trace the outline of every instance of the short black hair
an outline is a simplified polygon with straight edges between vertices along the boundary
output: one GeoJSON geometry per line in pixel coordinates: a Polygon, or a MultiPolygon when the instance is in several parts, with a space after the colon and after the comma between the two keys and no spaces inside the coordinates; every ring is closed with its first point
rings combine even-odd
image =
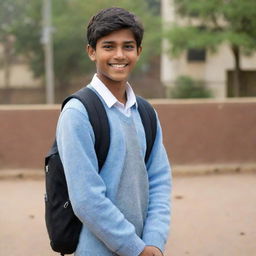
{"type": "Polygon", "coordinates": [[[108,8],[99,11],[96,15],[92,17],[88,24],[87,31],[87,36],[88,44],[96,50],[96,45],[98,40],[103,37],[115,31],[123,29],[130,29],[134,35],[137,47],[140,47],[144,33],[144,29],[142,24],[139,20],[137,16],[130,12],[122,8],[114,7],[108,8]]]}

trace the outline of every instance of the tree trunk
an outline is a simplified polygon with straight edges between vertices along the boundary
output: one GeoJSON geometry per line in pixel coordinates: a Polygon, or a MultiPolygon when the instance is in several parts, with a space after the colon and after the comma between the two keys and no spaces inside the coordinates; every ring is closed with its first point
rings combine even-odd
{"type": "Polygon", "coordinates": [[[241,84],[241,76],[240,59],[240,50],[238,46],[234,46],[233,44],[232,49],[232,51],[234,55],[235,62],[235,66],[233,75],[234,91],[234,97],[239,97],[240,95],[240,89],[242,85],[241,84]]]}
{"type": "Polygon", "coordinates": [[[4,87],[8,89],[10,86],[11,69],[11,47],[10,43],[7,38],[3,46],[4,48],[4,60],[3,58],[4,66],[4,87]]]}
{"type": "Polygon", "coordinates": [[[3,48],[4,54],[3,52],[4,58],[3,57],[4,67],[4,93],[5,91],[4,96],[3,103],[10,103],[10,84],[11,72],[12,54],[12,46],[13,44],[11,40],[7,37],[6,40],[3,45],[4,50],[3,48]]]}

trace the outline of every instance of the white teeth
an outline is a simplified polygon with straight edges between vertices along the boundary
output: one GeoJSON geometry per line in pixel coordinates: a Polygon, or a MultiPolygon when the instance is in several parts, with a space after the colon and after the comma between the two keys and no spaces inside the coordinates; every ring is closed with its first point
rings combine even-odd
{"type": "Polygon", "coordinates": [[[111,64],[112,67],[119,68],[123,68],[127,65],[125,64],[111,64]]]}

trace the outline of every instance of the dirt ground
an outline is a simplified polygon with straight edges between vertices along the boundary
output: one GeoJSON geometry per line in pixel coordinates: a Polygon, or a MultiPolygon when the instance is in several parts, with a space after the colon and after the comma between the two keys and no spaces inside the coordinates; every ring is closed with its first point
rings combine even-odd
{"type": "MultiPolygon", "coordinates": [[[[166,256],[256,256],[256,174],[219,174],[218,175],[190,176],[178,176],[173,178],[172,211],[172,226],[165,253],[166,256]]],[[[53,256],[58,254],[52,252],[50,248],[44,222],[44,182],[42,179],[36,180],[11,179],[13,180],[0,180],[0,256],[53,256]]]]}

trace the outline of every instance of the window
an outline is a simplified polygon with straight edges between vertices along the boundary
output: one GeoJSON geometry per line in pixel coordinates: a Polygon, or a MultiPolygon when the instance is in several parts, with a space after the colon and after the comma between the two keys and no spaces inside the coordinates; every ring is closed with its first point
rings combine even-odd
{"type": "Polygon", "coordinates": [[[204,49],[189,49],[187,52],[187,60],[190,62],[194,61],[203,62],[206,60],[206,50],[204,49]]]}

